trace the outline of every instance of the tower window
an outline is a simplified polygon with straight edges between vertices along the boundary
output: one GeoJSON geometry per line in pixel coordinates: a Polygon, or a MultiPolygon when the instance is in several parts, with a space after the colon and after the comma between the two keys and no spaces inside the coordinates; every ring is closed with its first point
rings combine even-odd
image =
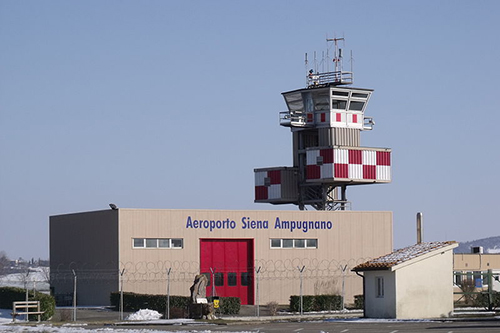
{"type": "Polygon", "coordinates": [[[362,93],[355,93],[353,92],[351,96],[355,98],[367,98],[368,94],[362,93]]]}
{"type": "Polygon", "coordinates": [[[343,100],[339,100],[333,99],[332,102],[332,109],[339,109],[344,110],[346,109],[347,101],[343,100]]]}
{"type": "Polygon", "coordinates": [[[349,110],[357,111],[361,111],[363,109],[364,103],[364,102],[355,101],[351,101],[349,106],[349,110]]]}

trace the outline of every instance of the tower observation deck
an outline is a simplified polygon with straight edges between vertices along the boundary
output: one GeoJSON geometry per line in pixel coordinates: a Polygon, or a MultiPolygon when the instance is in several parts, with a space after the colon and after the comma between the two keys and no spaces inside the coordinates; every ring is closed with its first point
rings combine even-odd
{"type": "Polygon", "coordinates": [[[342,70],[342,52],[337,43],[344,38],[326,39],[335,44],[335,54],[333,58],[334,70],[321,72],[310,69],[306,75],[306,87],[282,93],[288,110],[280,113],[280,125],[289,128],[292,134],[293,167],[274,167],[254,169],[255,177],[255,203],[295,204],[302,210],[309,206],[317,210],[349,210],[352,204],[347,199],[346,193],[348,186],[391,182],[391,148],[381,148],[361,147],[360,137],[361,131],[372,130],[374,125],[373,118],[364,115],[373,89],[355,88],[350,86],[353,82],[353,72],[342,70]]]}

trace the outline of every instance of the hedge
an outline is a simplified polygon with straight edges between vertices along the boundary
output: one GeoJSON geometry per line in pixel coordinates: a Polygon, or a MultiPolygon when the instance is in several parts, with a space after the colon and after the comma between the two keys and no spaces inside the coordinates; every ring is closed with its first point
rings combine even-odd
{"type": "MultiPolygon", "coordinates": [[[[220,297],[219,308],[220,309],[216,309],[216,313],[219,313],[227,315],[234,315],[239,313],[241,308],[241,302],[240,298],[236,297],[220,297]]],[[[213,301],[211,297],[210,296],[209,300],[211,303],[213,301]]]]}
{"type": "Polygon", "coordinates": [[[357,309],[364,309],[364,295],[355,295],[354,298],[354,308],[357,309]]]}
{"type": "MultiPolygon", "coordinates": [[[[0,287],[0,308],[8,309],[12,309],[13,303],[15,301],[26,301],[26,290],[21,288],[11,287],[0,287]]],[[[38,292],[34,295],[33,291],[28,291],[28,300],[33,301],[40,301],[40,310],[45,312],[41,316],[41,320],[45,321],[50,319],[54,315],[55,311],[55,300],[52,296],[38,292]]],[[[36,319],[36,316],[30,316],[30,319],[36,319]]]]}
{"type": "MultiPolygon", "coordinates": [[[[314,311],[321,311],[342,310],[342,297],[339,295],[305,295],[302,297],[303,301],[303,306],[302,310],[305,312],[314,311]]],[[[290,298],[290,310],[293,312],[300,312],[300,296],[292,295],[290,298]]]]}
{"type": "MultiPolygon", "coordinates": [[[[144,308],[157,311],[160,313],[164,313],[166,309],[167,299],[166,295],[160,295],[140,294],[128,292],[123,292],[123,303],[124,311],[130,312],[134,312],[144,308]]],[[[184,296],[170,296],[170,309],[179,308],[186,309],[190,303],[190,297],[184,296]]],[[[115,310],[119,310],[120,306],[120,292],[113,292],[110,297],[110,301],[115,310]]]]}
{"type": "Polygon", "coordinates": [[[495,310],[495,309],[500,307],[500,292],[494,291],[493,290],[492,298],[492,302],[493,303],[489,304],[489,294],[486,292],[478,294],[476,298],[475,299],[475,305],[483,307],[488,310],[495,310]]]}
{"type": "MultiPolygon", "coordinates": [[[[128,292],[123,292],[123,303],[124,311],[130,312],[134,312],[145,308],[157,311],[160,313],[165,313],[167,301],[166,295],[139,294],[128,292]]],[[[222,314],[239,314],[241,303],[239,298],[235,297],[220,297],[220,308],[216,311],[222,314]]],[[[170,310],[181,309],[187,309],[191,303],[191,298],[187,296],[170,296],[170,310]]],[[[110,301],[115,310],[119,310],[120,298],[120,292],[113,292],[110,297],[110,301]]],[[[210,297],[209,299],[210,303],[212,300],[210,297]]]]}

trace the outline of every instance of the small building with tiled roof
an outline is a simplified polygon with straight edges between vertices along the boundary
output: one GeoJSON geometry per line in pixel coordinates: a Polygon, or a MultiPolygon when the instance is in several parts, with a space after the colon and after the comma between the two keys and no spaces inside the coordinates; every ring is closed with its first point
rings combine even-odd
{"type": "Polygon", "coordinates": [[[450,316],[453,311],[453,248],[457,247],[458,243],[451,241],[446,242],[424,242],[398,250],[386,255],[368,261],[356,266],[352,270],[363,277],[364,283],[365,317],[374,318],[421,319],[429,318],[446,317],[450,316]]]}

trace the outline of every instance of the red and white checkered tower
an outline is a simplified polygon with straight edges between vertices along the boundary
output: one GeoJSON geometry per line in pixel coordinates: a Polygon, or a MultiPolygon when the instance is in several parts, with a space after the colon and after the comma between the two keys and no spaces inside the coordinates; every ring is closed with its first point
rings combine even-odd
{"type": "MultiPolygon", "coordinates": [[[[334,44],[333,71],[308,70],[306,88],[286,92],[282,93],[289,111],[280,112],[280,125],[291,128],[293,143],[293,167],[276,167],[255,169],[255,202],[278,204],[296,204],[302,210],[308,205],[318,210],[344,210],[351,208],[346,196],[347,186],[381,183],[389,183],[391,179],[391,148],[372,148],[360,146],[360,132],[373,129],[373,118],[365,116],[365,111],[373,90],[351,87],[353,80],[353,72],[342,70],[342,51],[337,44],[344,38],[333,38],[326,41],[334,44]]],[[[327,51],[327,63],[330,63],[327,51]]]]}

